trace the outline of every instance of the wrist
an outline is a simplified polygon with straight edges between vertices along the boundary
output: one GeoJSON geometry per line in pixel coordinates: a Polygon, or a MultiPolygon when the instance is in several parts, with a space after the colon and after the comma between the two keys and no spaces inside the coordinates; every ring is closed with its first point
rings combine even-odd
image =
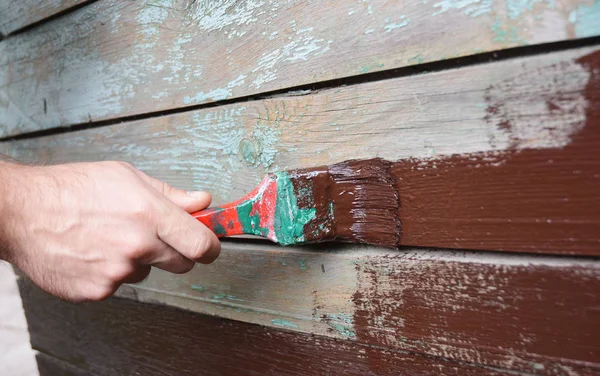
{"type": "Polygon", "coordinates": [[[4,161],[0,160],[0,260],[10,261],[14,248],[13,240],[15,234],[18,210],[17,208],[19,191],[23,188],[23,173],[30,167],[11,162],[4,161]]]}

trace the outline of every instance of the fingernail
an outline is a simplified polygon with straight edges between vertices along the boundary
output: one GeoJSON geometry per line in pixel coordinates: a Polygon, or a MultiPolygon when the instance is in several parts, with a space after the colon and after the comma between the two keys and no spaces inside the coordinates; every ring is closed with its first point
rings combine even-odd
{"type": "Polygon", "coordinates": [[[207,193],[202,191],[187,191],[188,196],[192,197],[197,199],[206,198],[207,193]]]}

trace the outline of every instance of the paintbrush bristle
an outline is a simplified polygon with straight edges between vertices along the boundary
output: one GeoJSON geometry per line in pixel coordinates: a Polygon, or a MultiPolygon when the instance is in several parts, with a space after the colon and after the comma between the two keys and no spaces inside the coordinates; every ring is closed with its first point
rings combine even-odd
{"type": "Polygon", "coordinates": [[[391,162],[378,158],[366,160],[352,160],[318,168],[291,171],[290,175],[300,208],[314,208],[314,218],[304,226],[304,242],[337,241],[372,244],[389,247],[396,247],[400,239],[401,229],[398,213],[400,203],[396,183],[391,174],[391,162]]]}

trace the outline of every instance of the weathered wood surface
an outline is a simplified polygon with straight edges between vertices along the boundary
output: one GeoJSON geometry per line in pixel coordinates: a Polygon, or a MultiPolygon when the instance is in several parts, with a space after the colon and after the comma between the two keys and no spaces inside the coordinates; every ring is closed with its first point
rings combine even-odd
{"type": "Polygon", "coordinates": [[[79,368],[73,364],[67,362],[42,353],[37,353],[36,358],[39,376],[99,376],[99,375],[88,370],[79,368]]]}
{"type": "Polygon", "coordinates": [[[176,108],[333,79],[515,46],[600,35],[598,0],[517,1],[513,0],[466,1],[452,0],[431,1],[411,0],[400,2],[377,0],[331,2],[325,11],[320,1],[233,1],[149,0],[143,1],[103,0],[3,42],[0,49],[0,137],[54,127],[176,108]]]}
{"type": "Polygon", "coordinates": [[[8,35],[15,31],[40,21],[64,11],[77,5],[87,2],[88,0],[0,0],[0,34],[8,35]]]}
{"type": "Polygon", "coordinates": [[[0,144],[0,151],[26,161],[59,162],[116,159],[129,161],[154,176],[185,189],[204,189],[213,193],[217,204],[240,197],[256,185],[267,170],[315,166],[355,158],[383,157],[397,162],[395,169],[399,182],[403,245],[593,255],[600,255],[600,152],[599,53],[595,47],[568,51],[314,92],[218,107],[70,133],[0,144]]]}
{"type": "MultiPolygon", "coordinates": [[[[40,351],[98,375],[128,375],[132,374],[153,375],[230,375],[234,374],[253,375],[339,375],[397,375],[442,374],[470,375],[487,374],[509,374],[510,370],[478,364],[480,359],[473,363],[458,362],[379,346],[368,346],[352,341],[338,341],[321,336],[270,328],[205,316],[168,307],[137,303],[126,299],[112,298],[105,302],[75,305],[63,302],[44,293],[26,283],[21,283],[22,293],[32,335],[33,346],[40,351]]],[[[556,359],[553,368],[544,368],[544,363],[533,362],[530,367],[537,374],[592,374],[598,370],[588,363],[589,368],[569,366],[567,359],[556,359]]],[[[535,339],[523,337],[522,342],[527,343],[535,339]]],[[[454,313],[459,318],[460,309],[454,313]]],[[[385,337],[394,336],[388,332],[385,337]]]]}

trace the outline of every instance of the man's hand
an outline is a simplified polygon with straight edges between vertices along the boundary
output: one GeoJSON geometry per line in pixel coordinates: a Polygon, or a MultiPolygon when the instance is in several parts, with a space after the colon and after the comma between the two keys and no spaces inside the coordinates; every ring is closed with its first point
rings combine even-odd
{"type": "Polygon", "coordinates": [[[187,213],[209,207],[211,196],[204,192],[187,192],[176,189],[146,175],[129,164],[118,162],[107,162],[68,164],[44,167],[26,166],[0,162],[0,257],[14,264],[43,289],[61,298],[73,301],[100,300],[109,297],[123,283],[134,283],[142,280],[150,273],[150,265],[175,273],[185,273],[192,269],[195,262],[212,263],[220,254],[220,244],[215,234],[187,213]]]}

